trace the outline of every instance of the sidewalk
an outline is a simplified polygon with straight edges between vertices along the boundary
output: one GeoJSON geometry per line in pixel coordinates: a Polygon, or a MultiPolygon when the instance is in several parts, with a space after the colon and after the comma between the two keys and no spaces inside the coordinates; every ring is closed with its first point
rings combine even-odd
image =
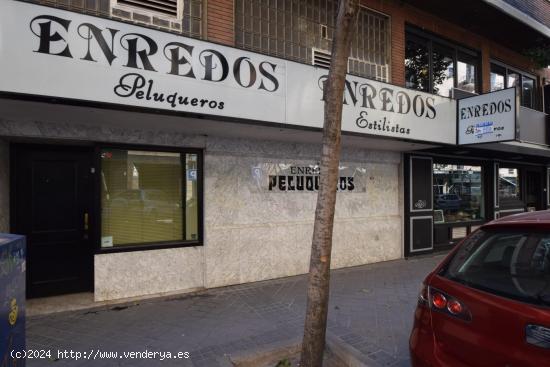
{"type": "MultiPolygon", "coordinates": [[[[272,343],[302,336],[306,297],[306,275],[281,279],[209,290],[197,294],[170,300],[162,300],[97,311],[78,311],[31,317],[27,321],[27,349],[51,349],[53,360],[29,359],[26,366],[164,366],[213,367],[224,366],[226,356],[272,343]],[[190,359],[126,359],[121,356],[123,352],[142,352],[146,350],[156,352],[189,352],[190,359]],[[57,350],[68,350],[95,355],[97,350],[104,352],[118,352],[118,358],[89,360],[57,359],[57,350]]],[[[399,260],[333,271],[332,276],[329,318],[329,331],[357,349],[372,366],[408,366],[408,339],[421,280],[442,259],[442,255],[406,260],[399,260]]]]}

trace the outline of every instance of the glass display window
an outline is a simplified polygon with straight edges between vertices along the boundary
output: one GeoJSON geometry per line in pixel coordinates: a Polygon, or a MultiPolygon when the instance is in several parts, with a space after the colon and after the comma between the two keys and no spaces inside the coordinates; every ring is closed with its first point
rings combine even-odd
{"type": "Polygon", "coordinates": [[[473,165],[462,165],[434,163],[433,168],[434,221],[435,224],[448,223],[453,223],[484,220],[484,201],[482,173],[482,167],[473,165]]]}

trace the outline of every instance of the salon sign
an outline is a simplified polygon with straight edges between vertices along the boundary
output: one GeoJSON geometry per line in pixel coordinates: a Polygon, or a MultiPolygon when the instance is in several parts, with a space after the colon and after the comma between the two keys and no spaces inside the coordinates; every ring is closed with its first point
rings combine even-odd
{"type": "Polygon", "coordinates": [[[516,88],[510,88],[485,94],[465,98],[458,100],[458,145],[497,142],[516,140],[516,124],[518,109],[518,102],[516,96],[516,88]]]}
{"type": "MultiPolygon", "coordinates": [[[[323,91],[327,76],[327,70],[293,62],[125,23],[13,0],[1,0],[0,5],[0,91],[4,92],[151,109],[318,128],[323,128],[323,91]]],[[[359,77],[347,76],[345,89],[342,131],[410,140],[456,144],[456,104],[454,100],[359,77]]]]}

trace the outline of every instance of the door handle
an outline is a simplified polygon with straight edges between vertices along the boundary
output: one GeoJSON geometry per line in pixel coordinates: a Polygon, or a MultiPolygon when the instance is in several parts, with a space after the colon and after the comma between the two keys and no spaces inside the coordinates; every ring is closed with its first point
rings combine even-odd
{"type": "Polygon", "coordinates": [[[88,231],[89,227],[89,215],[86,211],[84,214],[84,230],[87,231],[88,231]]]}
{"type": "Polygon", "coordinates": [[[539,325],[530,324],[526,326],[526,342],[533,345],[547,349],[550,349],[550,328],[539,325]]]}

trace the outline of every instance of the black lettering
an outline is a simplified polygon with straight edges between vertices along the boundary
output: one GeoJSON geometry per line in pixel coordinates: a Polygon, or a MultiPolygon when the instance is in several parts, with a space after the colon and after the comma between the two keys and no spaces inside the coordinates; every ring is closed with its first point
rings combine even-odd
{"type": "Polygon", "coordinates": [[[354,177],[347,177],[347,187],[348,191],[353,191],[355,188],[354,181],[354,177]]]}
{"type": "Polygon", "coordinates": [[[166,98],[166,100],[174,109],[176,106],[176,101],[177,93],[174,93],[170,95],[166,98]]]}
{"type": "Polygon", "coordinates": [[[271,176],[270,174],[269,179],[269,183],[268,190],[270,191],[274,190],[272,189],[277,186],[277,176],[271,176]]]}
{"type": "Polygon", "coordinates": [[[205,69],[205,74],[203,80],[218,82],[225,80],[227,78],[229,71],[229,66],[227,61],[225,57],[219,52],[212,49],[208,49],[201,52],[199,56],[199,60],[201,64],[205,69]],[[221,75],[219,79],[215,80],[213,78],[213,71],[219,66],[213,62],[213,56],[216,56],[218,60],[221,67],[221,75]],[[201,57],[205,54],[204,58],[201,57]]]}
{"type": "Polygon", "coordinates": [[[120,42],[123,48],[128,51],[128,58],[127,62],[125,66],[133,68],[140,69],[137,62],[138,56],[143,66],[143,69],[151,71],[156,71],[153,67],[149,59],[149,56],[154,55],[158,51],[158,47],[154,40],[145,35],[133,33],[122,35],[120,42]],[[143,39],[147,43],[148,49],[138,50],[138,39],[143,39]],[[127,46],[122,43],[126,40],[127,46]],[[134,36],[136,38],[128,38],[134,36]]]}
{"type": "Polygon", "coordinates": [[[304,176],[297,176],[296,179],[296,189],[299,191],[303,191],[304,189],[304,176]]]}
{"type": "Polygon", "coordinates": [[[286,191],[286,176],[279,176],[279,182],[278,186],[279,190],[284,191],[286,191]]]}
{"type": "Polygon", "coordinates": [[[96,26],[90,23],[84,23],[78,26],[77,32],[81,38],[87,40],[87,54],[81,59],[84,60],[96,62],[93,58],[91,54],[91,40],[95,39],[98,45],[102,51],[110,66],[113,60],[117,57],[114,53],[114,38],[118,30],[110,28],[107,28],[111,34],[110,43],[111,43],[110,48],[107,42],[103,36],[102,30],[96,26]],[[81,31],[85,28],[87,28],[87,34],[82,35],[81,31]]]}
{"type": "MultiPolygon", "coordinates": [[[[358,83],[357,82],[353,82],[353,89],[352,87],[352,83],[347,80],[345,82],[345,89],[351,98],[352,101],[354,106],[356,105],[357,101],[357,95],[356,97],[357,91],[357,87],[358,83]]],[[[346,98],[346,93],[344,93],[344,97],[343,104],[348,104],[346,98]]]]}
{"type": "Polygon", "coordinates": [[[259,64],[259,68],[260,74],[269,80],[273,83],[273,89],[267,89],[264,84],[264,80],[261,81],[259,88],[265,90],[269,92],[275,92],[279,87],[279,83],[276,77],[265,69],[264,65],[268,65],[272,67],[272,71],[274,74],[277,66],[278,65],[265,61],[259,64]]]}
{"type": "Polygon", "coordinates": [[[35,52],[66,57],[73,58],[66,40],[57,32],[52,33],[51,26],[53,21],[61,25],[67,32],[71,21],[59,17],[42,15],[43,16],[38,16],[32,19],[30,23],[31,32],[35,35],[40,38],[39,48],[35,52]],[[60,53],[52,53],[50,47],[52,42],[57,42],[59,41],[64,41],[67,45],[60,53]],[[46,22],[38,23],[39,29],[38,34],[33,28],[33,24],[41,20],[46,20],[46,22]]]}
{"type": "Polygon", "coordinates": [[[314,184],[313,177],[315,176],[305,176],[306,186],[306,190],[309,191],[313,191],[314,189],[314,184]]]}
{"type": "Polygon", "coordinates": [[[389,96],[393,97],[393,90],[392,90],[388,88],[381,88],[379,92],[379,97],[382,102],[382,110],[385,111],[390,112],[394,112],[393,103],[392,105],[392,100],[388,95],[389,93],[389,96]],[[388,110],[388,106],[389,104],[389,108],[388,110]]]}
{"type": "Polygon", "coordinates": [[[171,68],[168,74],[181,76],[195,78],[195,74],[194,74],[190,60],[191,60],[194,47],[189,45],[178,42],[170,42],[164,47],[163,52],[165,57],[169,60],[171,64],[171,68]],[[187,72],[183,73],[180,72],[180,67],[184,65],[189,65],[187,72]],[[188,55],[182,54],[180,57],[180,50],[185,51],[188,55]],[[169,51],[171,55],[167,55],[167,51],[169,51]]]}
{"type": "Polygon", "coordinates": [[[416,95],[413,99],[413,110],[415,115],[419,117],[422,117],[424,113],[425,109],[424,101],[421,95],[416,95]],[[420,101],[420,105],[419,106],[418,101],[420,101]]]}
{"type": "Polygon", "coordinates": [[[428,119],[435,119],[436,115],[435,104],[435,99],[432,97],[427,97],[426,100],[426,105],[427,109],[426,116],[428,119]],[[430,113],[431,111],[431,115],[430,113]]]}
{"type": "Polygon", "coordinates": [[[376,96],[376,90],[372,85],[368,84],[363,84],[360,89],[363,99],[362,107],[364,108],[368,108],[375,109],[374,105],[373,100],[376,96]],[[369,89],[370,91],[372,93],[369,93],[369,89]]]}
{"type": "Polygon", "coordinates": [[[411,106],[411,102],[410,98],[407,93],[401,91],[396,94],[396,96],[398,104],[398,110],[397,112],[401,114],[407,114],[410,110],[411,106]]]}
{"type": "Polygon", "coordinates": [[[511,101],[510,99],[506,99],[504,103],[505,105],[505,110],[503,111],[507,112],[510,112],[512,110],[512,106],[511,101]]]}
{"type": "Polygon", "coordinates": [[[339,177],[339,184],[338,186],[339,190],[346,190],[346,186],[347,182],[346,177],[339,177]]]}
{"type": "Polygon", "coordinates": [[[240,57],[234,62],[233,72],[235,79],[239,85],[245,88],[251,87],[256,81],[256,71],[254,66],[248,57],[240,57]],[[241,66],[243,62],[247,63],[249,67],[249,81],[247,85],[243,84],[241,74],[241,66]]]}
{"type": "Polygon", "coordinates": [[[476,117],[480,117],[480,113],[481,107],[478,105],[477,104],[474,108],[474,116],[476,117]]]}
{"type": "Polygon", "coordinates": [[[115,94],[121,97],[129,97],[133,95],[137,90],[142,88],[145,86],[146,82],[144,77],[136,73],[131,73],[123,75],[120,79],[119,83],[114,89],[115,94]]]}
{"type": "Polygon", "coordinates": [[[288,179],[288,188],[290,191],[294,191],[295,189],[295,187],[293,183],[294,179],[294,176],[288,176],[287,181],[288,179]]]}

